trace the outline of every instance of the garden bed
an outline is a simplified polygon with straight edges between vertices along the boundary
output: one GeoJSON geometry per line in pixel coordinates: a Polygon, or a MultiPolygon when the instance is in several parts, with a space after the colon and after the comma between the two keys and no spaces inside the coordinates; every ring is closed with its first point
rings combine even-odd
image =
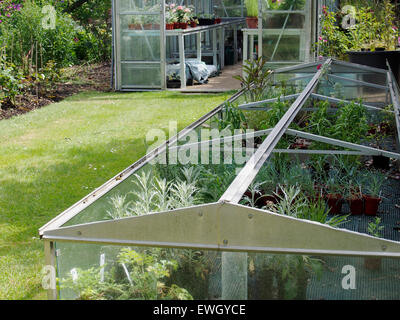
{"type": "Polygon", "coordinates": [[[20,115],[48,105],[52,103],[61,101],[67,97],[83,91],[98,91],[105,92],[110,91],[110,83],[111,71],[109,63],[101,63],[101,64],[77,66],[70,67],[63,70],[61,81],[57,83],[44,95],[37,95],[27,92],[22,95],[16,97],[16,106],[3,105],[0,109],[0,119],[7,119],[17,115],[20,115]]]}

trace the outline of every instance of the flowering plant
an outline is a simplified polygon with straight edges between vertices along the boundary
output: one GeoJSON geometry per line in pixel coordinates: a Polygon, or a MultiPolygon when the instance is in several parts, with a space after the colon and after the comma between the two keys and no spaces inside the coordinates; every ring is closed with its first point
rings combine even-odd
{"type": "Polygon", "coordinates": [[[396,25],[396,17],[394,5],[388,0],[384,0],[383,5],[379,8],[375,9],[368,7],[353,8],[353,12],[348,12],[338,13],[330,11],[327,7],[323,7],[321,21],[322,31],[317,43],[322,55],[336,57],[342,59],[347,51],[369,50],[374,51],[379,48],[387,50],[395,50],[399,42],[399,31],[396,25]],[[347,25],[343,23],[344,19],[350,19],[351,24],[347,25]]]}
{"type": "Polygon", "coordinates": [[[190,22],[191,18],[192,18],[193,12],[192,8],[180,5],[177,5],[174,3],[171,4],[166,6],[166,15],[169,20],[173,22],[183,23],[187,23],[190,22]]]}
{"type": "Polygon", "coordinates": [[[4,1],[0,1],[0,23],[4,23],[5,22],[12,17],[14,12],[16,11],[20,11],[22,9],[22,5],[18,3],[15,3],[10,0],[2,0],[4,1]]]}

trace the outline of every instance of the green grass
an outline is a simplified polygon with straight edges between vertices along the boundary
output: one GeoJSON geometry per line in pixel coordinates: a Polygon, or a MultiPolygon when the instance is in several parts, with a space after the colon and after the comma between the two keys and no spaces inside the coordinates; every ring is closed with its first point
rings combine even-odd
{"type": "Polygon", "coordinates": [[[0,299],[46,299],[46,293],[41,287],[41,270],[44,264],[43,243],[38,238],[38,228],[144,155],[146,150],[144,141],[147,131],[152,128],[168,128],[169,120],[177,120],[179,130],[191,123],[226,99],[230,94],[206,95],[187,95],[169,92],[125,93],[102,93],[90,92],[76,95],[60,102],[12,119],[0,121],[0,299]]]}

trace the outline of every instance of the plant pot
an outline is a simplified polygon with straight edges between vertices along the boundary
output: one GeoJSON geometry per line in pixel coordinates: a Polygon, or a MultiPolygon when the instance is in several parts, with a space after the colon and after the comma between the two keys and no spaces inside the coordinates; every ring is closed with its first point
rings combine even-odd
{"type": "Polygon", "coordinates": [[[129,24],[128,27],[130,30],[141,30],[141,24],[129,24]]]}
{"type": "Polygon", "coordinates": [[[191,27],[193,28],[197,27],[197,23],[193,21],[191,21],[190,24],[191,27]]]}
{"type": "Polygon", "coordinates": [[[373,163],[372,163],[374,167],[380,169],[384,169],[388,170],[390,167],[390,158],[383,156],[372,156],[373,160],[373,163]]]}
{"type": "MultiPolygon", "coordinates": [[[[395,77],[398,83],[400,84],[400,51],[351,51],[347,53],[349,57],[350,62],[387,70],[386,59],[387,59],[395,77]]],[[[370,76],[369,74],[365,76],[370,76]]]]}
{"type": "Polygon", "coordinates": [[[215,18],[215,23],[218,24],[222,22],[221,18],[215,18]]]}
{"type": "Polygon", "coordinates": [[[352,215],[362,215],[364,210],[364,203],[362,198],[352,198],[348,200],[348,201],[350,209],[352,215]]]}
{"type": "Polygon", "coordinates": [[[167,80],[167,88],[180,88],[181,86],[181,81],[179,80],[167,80]]]}
{"type": "Polygon", "coordinates": [[[159,30],[160,28],[160,24],[152,24],[152,30],[159,30]]]}
{"type": "Polygon", "coordinates": [[[179,25],[179,29],[187,29],[188,25],[188,23],[180,22],[179,25]]]}
{"type": "Polygon", "coordinates": [[[152,30],[152,24],[144,24],[143,27],[145,30],[152,30]]]}
{"type": "Polygon", "coordinates": [[[201,26],[206,25],[210,25],[214,24],[214,20],[216,19],[201,18],[197,19],[199,20],[199,25],[201,26]]]}
{"type": "Polygon", "coordinates": [[[341,214],[342,208],[342,196],[339,194],[330,194],[326,196],[326,198],[327,204],[330,209],[330,213],[336,215],[341,214]]]}
{"type": "Polygon", "coordinates": [[[364,267],[368,270],[374,271],[378,271],[381,269],[382,259],[380,258],[374,258],[370,257],[372,258],[364,258],[364,267]]]}
{"type": "Polygon", "coordinates": [[[258,28],[258,17],[246,17],[246,22],[249,29],[254,29],[258,28]]]}
{"type": "Polygon", "coordinates": [[[364,213],[369,216],[376,216],[379,208],[379,206],[383,199],[364,195],[364,204],[365,206],[364,213]]]}
{"type": "Polygon", "coordinates": [[[174,24],[174,29],[179,29],[180,25],[178,22],[174,22],[173,26],[174,24]]]}
{"type": "Polygon", "coordinates": [[[172,24],[166,24],[166,30],[173,30],[174,28],[174,23],[170,23],[172,24]]]}

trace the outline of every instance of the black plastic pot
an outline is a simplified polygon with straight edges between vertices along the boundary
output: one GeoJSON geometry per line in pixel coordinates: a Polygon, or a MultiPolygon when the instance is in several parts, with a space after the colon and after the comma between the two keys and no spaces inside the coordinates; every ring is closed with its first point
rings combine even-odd
{"type": "Polygon", "coordinates": [[[197,25],[202,26],[207,25],[211,25],[215,24],[215,19],[203,18],[198,18],[199,24],[197,25]]]}
{"type": "Polygon", "coordinates": [[[400,51],[350,51],[348,54],[350,62],[387,70],[386,59],[387,59],[389,63],[395,77],[398,83],[400,84],[400,51]]]}
{"type": "Polygon", "coordinates": [[[390,167],[390,158],[383,156],[373,156],[373,165],[375,168],[382,169],[389,169],[390,167]]]}

